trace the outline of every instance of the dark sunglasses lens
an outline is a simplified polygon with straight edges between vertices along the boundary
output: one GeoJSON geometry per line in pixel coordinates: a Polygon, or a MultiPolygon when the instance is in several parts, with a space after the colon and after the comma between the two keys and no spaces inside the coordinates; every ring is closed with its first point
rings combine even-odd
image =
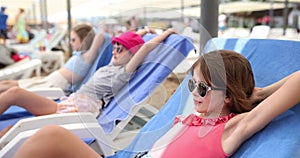
{"type": "Polygon", "coordinates": [[[188,82],[188,87],[190,92],[192,92],[194,90],[195,86],[195,85],[192,79],[191,78],[188,82]]]}
{"type": "Polygon", "coordinates": [[[112,48],[118,53],[121,53],[123,49],[121,48],[123,47],[116,47],[112,48]]]}
{"type": "Polygon", "coordinates": [[[206,95],[207,91],[207,87],[204,83],[200,83],[198,87],[198,92],[201,97],[204,97],[206,95]]]}
{"type": "Polygon", "coordinates": [[[122,47],[117,47],[117,53],[121,53],[123,51],[122,47]]]}
{"type": "MultiPolygon", "coordinates": [[[[199,83],[199,85],[197,87],[197,91],[200,96],[203,97],[206,95],[208,87],[203,83],[199,83]]],[[[188,82],[188,87],[190,92],[192,92],[195,88],[196,86],[195,83],[196,85],[195,80],[194,82],[191,78],[188,82]]]]}

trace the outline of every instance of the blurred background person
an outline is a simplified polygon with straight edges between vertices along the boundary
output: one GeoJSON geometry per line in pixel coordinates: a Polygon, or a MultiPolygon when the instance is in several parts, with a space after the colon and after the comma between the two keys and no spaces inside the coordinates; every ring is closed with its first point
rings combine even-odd
{"type": "Polygon", "coordinates": [[[140,27],[140,23],[139,19],[135,16],[132,16],[130,20],[130,24],[131,28],[135,29],[139,27],[140,27]]]}
{"type": "Polygon", "coordinates": [[[91,47],[95,37],[95,33],[92,26],[88,24],[78,24],[72,28],[71,34],[71,38],[70,43],[72,47],[74,55],[69,59],[65,65],[58,70],[55,71],[45,77],[35,77],[27,79],[15,80],[6,80],[0,81],[0,93],[4,92],[10,88],[18,86],[25,89],[36,88],[48,88],[55,87],[62,88],[65,92],[69,92],[71,85],[80,84],[82,80],[88,72],[90,67],[94,61],[94,56],[98,55],[98,51],[97,51],[101,44],[102,35],[98,35],[97,39],[101,39],[93,43],[95,44],[93,50],[91,47]],[[81,68],[80,70],[74,64],[78,64],[81,68]]]}
{"type": "Polygon", "coordinates": [[[5,14],[6,7],[4,6],[1,7],[0,16],[0,39],[1,39],[4,41],[2,42],[5,46],[6,42],[7,37],[8,39],[7,32],[7,22],[8,16],[9,15],[5,14]]]}
{"type": "Polygon", "coordinates": [[[16,33],[16,37],[19,43],[27,43],[29,39],[29,36],[27,31],[26,30],[26,24],[24,12],[26,11],[22,8],[21,9],[20,7],[19,12],[16,16],[16,21],[15,26],[14,28],[16,33]]]}
{"type": "Polygon", "coordinates": [[[225,13],[221,13],[218,17],[218,22],[219,34],[223,34],[227,27],[227,17],[225,13]]]}

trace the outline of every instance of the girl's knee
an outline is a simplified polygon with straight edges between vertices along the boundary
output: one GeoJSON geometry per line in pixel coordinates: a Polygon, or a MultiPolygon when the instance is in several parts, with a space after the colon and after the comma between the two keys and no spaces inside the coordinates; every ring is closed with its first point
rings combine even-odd
{"type": "Polygon", "coordinates": [[[25,90],[19,87],[15,86],[8,89],[8,90],[3,93],[4,94],[8,95],[6,94],[12,94],[16,95],[22,92],[23,91],[25,90]]]}
{"type": "Polygon", "coordinates": [[[21,92],[22,93],[21,91],[24,91],[24,90],[18,87],[12,87],[8,89],[7,90],[1,93],[1,98],[3,98],[8,102],[11,100],[13,100],[17,97],[21,96],[21,92]]]}
{"type": "Polygon", "coordinates": [[[38,131],[41,135],[46,135],[51,137],[52,136],[56,137],[56,135],[63,135],[63,132],[64,134],[67,130],[64,128],[60,126],[56,125],[47,125],[43,127],[38,131]]]}
{"type": "Polygon", "coordinates": [[[56,140],[61,141],[63,139],[64,135],[64,132],[65,134],[67,130],[62,127],[61,127],[57,125],[47,125],[43,127],[31,138],[38,141],[45,140],[49,140],[46,142],[51,143],[55,143],[56,140]]]}

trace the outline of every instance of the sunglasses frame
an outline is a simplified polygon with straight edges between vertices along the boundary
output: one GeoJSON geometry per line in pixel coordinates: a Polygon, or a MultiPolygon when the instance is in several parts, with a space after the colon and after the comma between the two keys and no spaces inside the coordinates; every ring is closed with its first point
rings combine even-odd
{"type": "Polygon", "coordinates": [[[124,48],[122,45],[117,45],[119,46],[113,46],[113,50],[116,50],[117,53],[120,54],[123,52],[124,48]]]}
{"type": "Polygon", "coordinates": [[[197,92],[201,97],[205,97],[209,91],[214,90],[225,90],[224,88],[220,88],[208,86],[206,83],[202,82],[198,82],[191,78],[190,80],[189,78],[188,85],[189,91],[192,92],[197,86],[197,92]],[[201,88],[203,89],[200,89],[201,88]]]}
{"type": "Polygon", "coordinates": [[[77,40],[75,38],[71,38],[71,42],[75,42],[77,40]]]}

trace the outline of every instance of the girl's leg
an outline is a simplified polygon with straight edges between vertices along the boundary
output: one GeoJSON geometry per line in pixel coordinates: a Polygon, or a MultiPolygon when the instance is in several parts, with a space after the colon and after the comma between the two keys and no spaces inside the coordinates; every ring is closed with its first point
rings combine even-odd
{"type": "Polygon", "coordinates": [[[34,158],[43,156],[43,158],[64,158],[68,157],[73,158],[100,158],[101,156],[99,155],[85,143],[71,132],[59,126],[53,125],[49,125],[44,127],[26,141],[24,143],[19,149],[15,155],[15,158],[34,158]]]}
{"type": "Polygon", "coordinates": [[[18,87],[13,87],[4,92],[0,94],[0,114],[4,112],[6,110],[12,105],[16,105],[24,108],[34,115],[44,115],[56,113],[57,103],[51,100],[44,97],[31,92],[30,92],[18,87]]]}
{"type": "Polygon", "coordinates": [[[9,126],[5,128],[1,131],[0,132],[0,139],[3,135],[4,137],[4,134],[8,132],[9,130],[10,129],[14,126],[9,126]]]}
{"type": "Polygon", "coordinates": [[[18,86],[18,81],[14,80],[3,80],[5,81],[0,81],[0,93],[1,93],[7,90],[12,87],[18,86]]]}

